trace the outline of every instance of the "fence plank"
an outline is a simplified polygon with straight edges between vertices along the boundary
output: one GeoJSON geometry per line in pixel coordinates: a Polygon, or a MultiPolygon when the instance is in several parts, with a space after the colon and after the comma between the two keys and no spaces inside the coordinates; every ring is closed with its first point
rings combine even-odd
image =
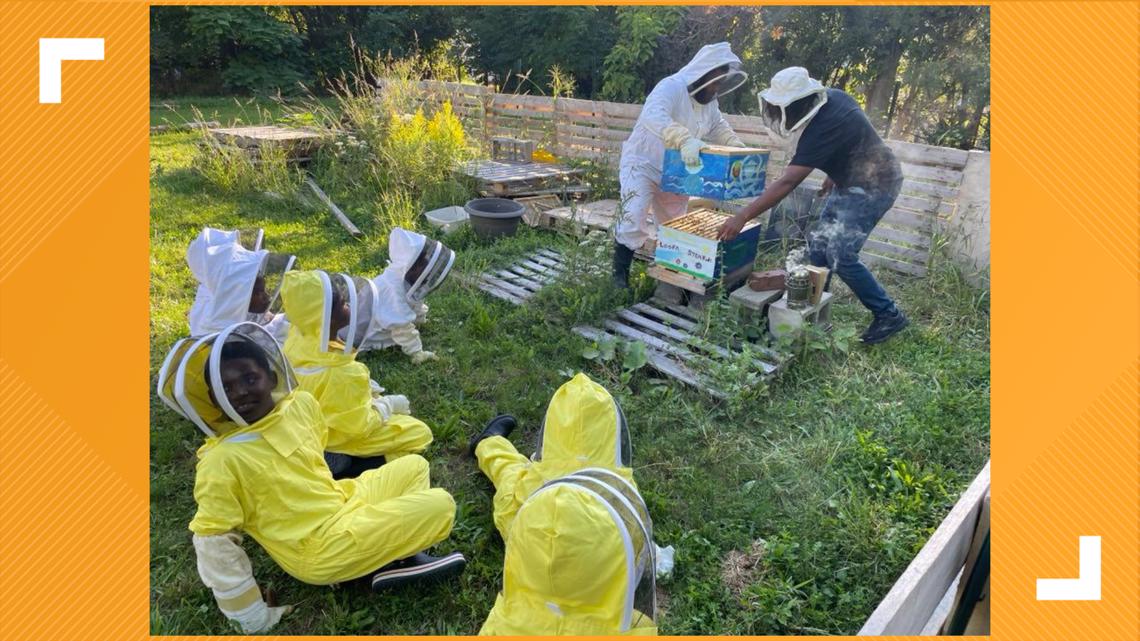
{"type": "Polygon", "coordinates": [[[920,277],[926,274],[926,267],[874,254],[864,251],[860,255],[861,260],[868,265],[879,265],[906,274],[920,277]]]}
{"type": "Polygon", "coordinates": [[[886,142],[900,160],[919,164],[945,166],[956,169],[964,168],[969,153],[964,150],[932,146],[895,140],[887,140],[886,142]]]}
{"type": "Polygon", "coordinates": [[[614,140],[624,142],[629,136],[631,132],[598,127],[587,127],[569,124],[557,123],[557,131],[559,136],[566,135],[572,135],[582,137],[594,137],[604,140],[614,140]]]}
{"type": "Polygon", "coordinates": [[[865,242],[864,249],[884,256],[918,264],[925,265],[930,253],[924,249],[904,247],[872,238],[868,238],[865,242]]]}
{"type": "Polygon", "coordinates": [[[882,221],[902,228],[921,231],[927,231],[933,228],[934,217],[929,215],[920,214],[904,210],[896,209],[891,209],[883,216],[882,221]]]}
{"type": "Polygon", "coordinates": [[[908,230],[897,229],[878,224],[870,235],[871,239],[876,237],[898,243],[904,243],[924,248],[928,248],[931,243],[929,235],[908,230]]]}

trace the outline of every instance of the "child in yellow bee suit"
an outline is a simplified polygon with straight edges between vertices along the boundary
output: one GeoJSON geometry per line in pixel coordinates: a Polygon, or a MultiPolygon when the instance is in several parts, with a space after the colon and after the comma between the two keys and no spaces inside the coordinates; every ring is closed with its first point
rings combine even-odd
{"type": "Polygon", "coordinates": [[[460,553],[434,559],[421,552],[449,536],[455,516],[455,502],[444,489],[429,487],[428,463],[419,456],[408,456],[354,479],[334,480],[322,457],[327,433],[319,406],[310,394],[295,389],[293,373],[272,336],[258,324],[246,321],[206,337],[182,340],[173,347],[160,371],[158,386],[162,401],[203,430],[209,437],[198,451],[194,495],[198,510],[190,524],[200,577],[213,591],[221,611],[248,633],[268,631],[290,608],[267,606],[261,595],[239,533],[250,534],[282,569],[304,583],[327,585],[369,576],[375,590],[419,579],[436,579],[458,573],[466,562],[460,553]]]}
{"type": "Polygon", "coordinates": [[[654,589],[656,554],[649,514],[632,478],[628,429],[618,402],[602,387],[580,373],[557,390],[548,407],[541,432],[539,448],[531,460],[520,454],[506,437],[515,425],[515,418],[505,415],[494,418],[469,446],[480,467],[495,486],[494,521],[506,544],[503,588],[479,633],[485,635],[579,635],[656,634],[654,589]]]}
{"type": "Polygon", "coordinates": [[[368,284],[366,280],[314,270],[286,273],[281,293],[285,312],[292,323],[284,347],[284,353],[295,370],[301,389],[312,394],[318,401],[329,431],[327,449],[331,452],[358,457],[384,457],[389,461],[411,453],[422,452],[432,441],[432,432],[425,423],[411,416],[408,399],[401,395],[381,395],[379,386],[372,381],[367,366],[356,360],[356,330],[361,323],[355,317],[358,307],[355,303],[358,289],[368,284]],[[343,341],[337,336],[343,329],[348,332],[343,341]]]}

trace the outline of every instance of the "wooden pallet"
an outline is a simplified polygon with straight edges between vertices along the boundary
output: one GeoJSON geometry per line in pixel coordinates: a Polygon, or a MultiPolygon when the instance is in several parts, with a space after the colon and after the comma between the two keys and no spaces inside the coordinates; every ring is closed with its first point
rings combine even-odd
{"type": "Polygon", "coordinates": [[[552,229],[578,237],[584,236],[593,230],[609,231],[616,222],[620,203],[616,200],[608,199],[592,202],[580,203],[569,206],[562,206],[542,211],[537,217],[533,226],[552,229]]]}
{"type": "Polygon", "coordinates": [[[517,305],[521,305],[531,298],[543,287],[554,280],[565,271],[566,267],[562,254],[548,249],[539,249],[504,269],[492,270],[480,274],[475,284],[481,290],[493,296],[517,305]]]}
{"type": "MultiPolygon", "coordinates": [[[[604,321],[601,328],[586,326],[575,326],[573,332],[594,341],[617,338],[645,343],[649,365],[663,374],[697,388],[717,398],[724,398],[728,395],[712,383],[706,373],[708,367],[716,367],[718,362],[734,359],[740,355],[717,345],[705,345],[694,339],[701,322],[699,313],[687,307],[650,300],[619,311],[612,317],[604,321]]],[[[752,359],[756,368],[766,379],[780,372],[790,358],[767,348],[754,346],[757,356],[752,359]]]]}
{"type": "Polygon", "coordinates": [[[580,170],[568,168],[557,164],[530,162],[512,162],[493,160],[476,160],[461,166],[460,172],[479,181],[482,192],[500,197],[523,195],[578,193],[588,192],[589,188],[576,182],[575,178],[580,174],[580,170]]]}

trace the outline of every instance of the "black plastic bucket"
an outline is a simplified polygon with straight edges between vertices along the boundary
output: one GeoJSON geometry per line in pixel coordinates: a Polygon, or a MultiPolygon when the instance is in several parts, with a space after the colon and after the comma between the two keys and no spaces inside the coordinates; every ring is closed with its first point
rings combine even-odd
{"type": "Polygon", "coordinates": [[[479,198],[468,201],[464,207],[469,216],[469,220],[476,235],[483,239],[491,239],[514,234],[525,210],[524,206],[516,201],[500,198],[479,198]]]}

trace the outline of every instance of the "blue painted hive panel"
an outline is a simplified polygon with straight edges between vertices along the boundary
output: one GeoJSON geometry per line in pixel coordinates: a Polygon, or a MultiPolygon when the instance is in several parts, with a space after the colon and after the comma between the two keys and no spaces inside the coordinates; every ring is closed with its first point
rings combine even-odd
{"type": "Polygon", "coordinates": [[[666,148],[662,170],[662,189],[669,192],[719,200],[756,197],[763,193],[769,156],[768,150],[716,146],[706,148],[699,153],[702,163],[699,168],[691,169],[685,165],[678,150],[666,148]]]}

